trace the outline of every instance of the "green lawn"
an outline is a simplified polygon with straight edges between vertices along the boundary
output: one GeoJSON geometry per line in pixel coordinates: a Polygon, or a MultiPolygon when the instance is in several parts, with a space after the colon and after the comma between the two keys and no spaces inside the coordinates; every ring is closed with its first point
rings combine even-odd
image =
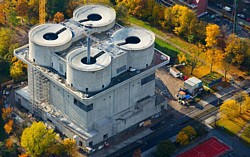
{"type": "Polygon", "coordinates": [[[177,54],[181,51],[177,49],[176,48],[160,39],[156,38],[155,43],[155,48],[156,48],[166,54],[170,56],[171,58],[171,62],[174,62],[172,63],[176,62],[177,58],[177,54]]]}

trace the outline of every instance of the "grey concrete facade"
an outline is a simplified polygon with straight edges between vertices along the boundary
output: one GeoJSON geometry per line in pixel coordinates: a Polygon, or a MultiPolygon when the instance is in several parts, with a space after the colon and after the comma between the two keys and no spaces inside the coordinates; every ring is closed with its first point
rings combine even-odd
{"type": "Polygon", "coordinates": [[[155,69],[160,67],[169,63],[170,59],[168,56],[162,57],[162,53],[154,48],[154,41],[155,37],[152,32],[139,28],[124,28],[115,23],[115,14],[112,8],[104,7],[109,12],[97,12],[105,6],[91,5],[76,9],[79,10],[73,14],[78,16],[58,24],[47,24],[32,28],[30,32],[30,41],[28,45],[19,48],[15,50],[14,55],[23,61],[28,64],[28,87],[21,89],[16,92],[16,101],[20,103],[32,113],[41,117],[44,121],[48,121],[55,124],[56,128],[69,137],[77,139],[77,144],[83,147],[95,145],[120,132],[140,122],[154,114],[160,111],[160,107],[155,102],[155,69]],[[86,39],[88,35],[91,39],[90,51],[91,63],[86,63],[87,56],[87,52],[86,39]],[[92,26],[96,25],[95,29],[89,29],[91,22],[89,15],[94,16],[94,18],[102,17],[99,22],[94,21],[92,26]],[[43,38],[41,45],[37,45],[36,40],[43,38]],[[111,18],[105,19],[106,14],[112,14],[111,18]],[[88,26],[81,24],[88,21],[88,26]],[[53,41],[57,41],[56,45],[52,45],[53,41]],[[89,13],[84,9],[90,9],[89,13]],[[61,35],[65,34],[65,39],[61,35]],[[166,60],[162,60],[162,58],[167,58],[166,60]]]}

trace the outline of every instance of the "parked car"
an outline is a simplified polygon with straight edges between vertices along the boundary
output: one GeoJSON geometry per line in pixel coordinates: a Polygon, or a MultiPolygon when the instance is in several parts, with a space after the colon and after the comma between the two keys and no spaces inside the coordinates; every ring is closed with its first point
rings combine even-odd
{"type": "Polygon", "coordinates": [[[245,16],[244,14],[243,14],[237,14],[237,16],[243,18],[244,20],[245,16]]]}
{"type": "Polygon", "coordinates": [[[230,7],[226,6],[224,6],[223,9],[229,12],[231,12],[232,9],[230,7]]]}

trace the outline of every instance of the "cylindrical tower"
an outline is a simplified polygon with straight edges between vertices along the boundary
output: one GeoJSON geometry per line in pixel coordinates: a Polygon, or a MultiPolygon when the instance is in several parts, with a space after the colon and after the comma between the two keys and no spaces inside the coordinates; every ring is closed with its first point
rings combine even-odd
{"type": "Polygon", "coordinates": [[[106,6],[98,5],[85,5],[87,6],[83,6],[77,9],[73,12],[73,19],[76,21],[80,22],[83,26],[91,28],[93,32],[102,32],[108,30],[114,26],[115,25],[116,13],[114,9],[106,6]]]}
{"type": "Polygon", "coordinates": [[[42,24],[44,25],[39,25],[33,28],[29,31],[29,59],[39,65],[44,66],[50,67],[51,65],[51,52],[54,52],[61,51],[67,48],[71,45],[72,40],[72,33],[70,30],[63,26],[59,24],[42,24]]]}
{"type": "Polygon", "coordinates": [[[91,48],[91,52],[90,63],[87,63],[87,47],[83,47],[74,50],[68,54],[67,59],[68,64],[67,65],[67,84],[72,87],[73,87],[78,90],[85,92],[92,92],[101,90],[109,85],[111,81],[111,56],[107,53],[103,51],[97,49],[91,48]]]}
{"type": "Polygon", "coordinates": [[[142,69],[147,67],[151,65],[153,58],[154,52],[154,48],[155,34],[150,31],[140,28],[124,28],[112,34],[112,40],[115,45],[121,49],[127,52],[128,52],[128,66],[136,69],[142,69]]]}

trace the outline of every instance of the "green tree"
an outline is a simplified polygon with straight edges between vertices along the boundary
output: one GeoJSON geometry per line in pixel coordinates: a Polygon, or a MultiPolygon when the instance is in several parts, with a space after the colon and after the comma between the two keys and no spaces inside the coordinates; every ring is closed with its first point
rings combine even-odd
{"type": "Polygon", "coordinates": [[[33,157],[42,155],[46,153],[51,146],[55,141],[55,134],[53,130],[49,129],[47,129],[43,122],[33,122],[33,124],[29,127],[24,130],[21,137],[21,146],[25,148],[28,154],[32,156],[33,157]]]}
{"type": "Polygon", "coordinates": [[[115,6],[116,14],[118,22],[120,22],[125,23],[128,17],[128,11],[127,7],[126,7],[124,2],[121,2],[119,3],[115,6]]]}
{"type": "Polygon", "coordinates": [[[168,157],[173,153],[175,152],[176,148],[175,144],[173,143],[169,140],[167,140],[160,142],[157,146],[157,148],[156,153],[157,157],[168,157]]]}

